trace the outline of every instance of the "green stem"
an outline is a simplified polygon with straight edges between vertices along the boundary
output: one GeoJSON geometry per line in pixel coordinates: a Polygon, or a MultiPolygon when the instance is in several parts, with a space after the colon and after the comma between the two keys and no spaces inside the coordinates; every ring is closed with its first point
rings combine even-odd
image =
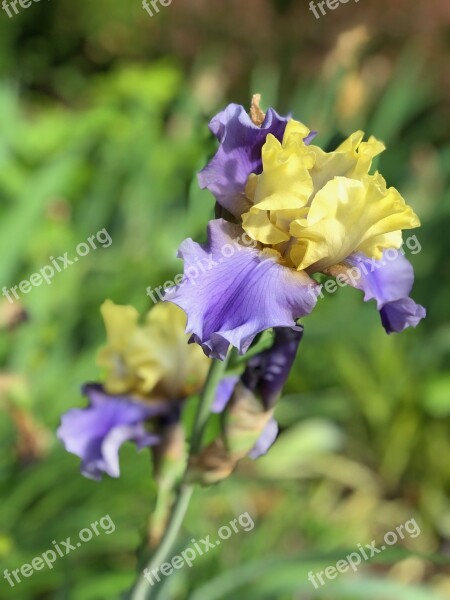
{"type": "MultiPolygon", "coordinates": [[[[174,545],[189,505],[190,500],[193,492],[193,485],[183,485],[180,490],[176,501],[166,530],[158,548],[146,565],[145,570],[148,574],[152,579],[152,571],[160,567],[163,562],[165,562],[174,545]]],[[[151,594],[153,590],[150,581],[146,579],[141,572],[137,581],[129,596],[129,600],[147,600],[151,598],[151,594]]],[[[152,581],[156,581],[155,577],[152,581]]]]}
{"type": "MultiPolygon", "coordinates": [[[[182,483],[167,526],[159,546],[146,565],[145,570],[151,578],[152,570],[157,569],[167,559],[174,545],[188,508],[194,487],[193,485],[182,483]]],[[[197,453],[201,448],[204,434],[218,383],[225,373],[227,362],[227,358],[223,361],[213,360],[209,370],[206,382],[201,393],[193,428],[191,442],[190,455],[197,453]]],[[[129,600],[149,600],[153,588],[140,572],[139,577],[129,595],[129,600]]]]}
{"type": "Polygon", "coordinates": [[[211,409],[218,384],[224,375],[226,370],[229,354],[224,361],[213,360],[208,373],[207,379],[201,394],[194,423],[191,442],[190,455],[195,454],[201,449],[202,442],[206,427],[207,422],[209,418],[211,409]]]}

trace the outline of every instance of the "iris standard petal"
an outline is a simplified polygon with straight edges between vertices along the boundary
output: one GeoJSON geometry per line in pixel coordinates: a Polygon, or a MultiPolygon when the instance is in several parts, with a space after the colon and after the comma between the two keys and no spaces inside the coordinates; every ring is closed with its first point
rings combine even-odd
{"type": "Polygon", "coordinates": [[[221,206],[230,212],[233,216],[238,217],[249,208],[249,204],[244,195],[245,186],[250,173],[260,173],[262,169],[262,148],[269,133],[273,134],[277,139],[282,140],[288,118],[282,117],[270,107],[260,127],[254,123],[242,105],[231,104],[212,119],[209,126],[211,130],[218,139],[220,143],[219,149],[208,165],[198,175],[200,187],[209,189],[221,206]]]}
{"type": "Polygon", "coordinates": [[[192,334],[191,340],[201,345],[205,353],[210,357],[223,359],[230,344],[244,354],[257,334],[273,327],[291,327],[295,325],[295,320],[310,313],[317,300],[313,288],[317,285],[305,272],[297,272],[279,263],[280,255],[274,251],[263,250],[245,245],[245,234],[240,227],[219,219],[208,223],[208,242],[202,246],[189,239],[181,244],[178,255],[184,260],[184,280],[177,289],[168,291],[167,299],[181,307],[188,315],[187,332],[192,334]]]}
{"type": "Polygon", "coordinates": [[[402,241],[401,230],[419,227],[420,221],[395,188],[387,188],[384,180],[378,173],[373,176],[364,176],[362,181],[341,177],[336,177],[327,183],[315,196],[306,219],[291,224],[290,232],[296,239],[290,255],[297,268],[319,271],[340,263],[354,252],[362,252],[367,256],[381,257],[382,250],[393,245],[400,247],[402,241]]]}
{"type": "Polygon", "coordinates": [[[159,303],[150,310],[143,325],[138,324],[139,314],[134,307],[117,305],[107,299],[101,308],[107,332],[108,343],[99,353],[98,364],[106,369],[105,391],[113,395],[126,394],[130,395],[163,397],[172,400],[185,398],[201,389],[209,367],[209,361],[198,347],[188,346],[185,332],[186,316],[182,310],[170,303],[159,303]]]}

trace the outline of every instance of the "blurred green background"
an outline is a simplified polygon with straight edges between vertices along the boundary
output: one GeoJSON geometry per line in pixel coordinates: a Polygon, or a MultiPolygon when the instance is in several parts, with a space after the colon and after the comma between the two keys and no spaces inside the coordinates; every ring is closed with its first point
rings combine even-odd
{"type": "Polygon", "coordinates": [[[414,299],[427,307],[429,316],[417,329],[386,337],[373,304],[363,304],[361,293],[345,288],[321,301],[305,323],[306,334],[277,416],[283,431],[269,455],[258,462],[244,461],[232,479],[195,494],[178,547],[210,534],[246,510],[256,522],[253,531],[235,536],[215,550],[165,580],[159,599],[335,600],[430,600],[450,597],[450,360],[450,265],[449,6],[437,0],[366,0],[344,4],[316,21],[305,0],[208,0],[176,1],[151,18],[136,0],[56,1],[36,3],[11,18],[0,11],[0,286],[12,287],[49,263],[49,257],[73,253],[76,245],[105,227],[114,240],[110,248],[100,248],[11,305],[4,297],[0,304],[0,545],[1,571],[16,568],[109,513],[117,528],[113,535],[102,535],[12,588],[1,578],[0,598],[93,600],[115,598],[134,581],[136,554],[155,500],[147,456],[125,446],[121,452],[122,478],[97,484],[79,476],[79,460],[62,449],[54,435],[62,411],[85,404],[78,391],[82,382],[99,378],[94,356],[105,337],[98,307],[106,298],[148,309],[147,286],[158,287],[183,269],[175,250],[184,237],[204,238],[205,226],[213,211],[212,196],[198,189],[195,175],[216,148],[206,126],[209,118],[230,101],[248,105],[253,92],[262,92],[264,106],[273,105],[319,131],[318,143],[326,148],[359,127],[381,138],[389,146],[377,165],[390,184],[400,189],[424,223],[416,232],[422,251],[410,257],[416,272],[414,299]],[[364,564],[357,574],[342,575],[316,592],[306,578],[308,571],[322,569],[414,517],[423,531],[364,564]]]}

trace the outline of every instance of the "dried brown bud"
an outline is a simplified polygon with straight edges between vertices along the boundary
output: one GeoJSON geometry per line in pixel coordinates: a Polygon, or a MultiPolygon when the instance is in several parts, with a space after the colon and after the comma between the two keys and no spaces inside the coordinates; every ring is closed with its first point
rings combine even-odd
{"type": "Polygon", "coordinates": [[[250,111],[250,116],[253,123],[260,128],[265,118],[265,114],[260,107],[261,94],[253,94],[252,101],[250,111]]]}

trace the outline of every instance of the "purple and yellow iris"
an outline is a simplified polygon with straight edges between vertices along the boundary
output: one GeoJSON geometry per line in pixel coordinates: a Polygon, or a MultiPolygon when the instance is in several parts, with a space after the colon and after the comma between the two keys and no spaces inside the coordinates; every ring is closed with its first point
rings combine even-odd
{"type": "Polygon", "coordinates": [[[105,381],[101,384],[89,384],[83,387],[83,394],[89,399],[89,405],[85,408],[72,409],[62,416],[58,436],[68,451],[80,457],[82,474],[93,479],[100,479],[103,472],[114,478],[120,476],[119,463],[119,451],[122,444],[127,441],[134,442],[138,449],[157,445],[163,440],[166,430],[180,419],[182,407],[186,398],[200,391],[205,381],[210,364],[209,360],[198,347],[188,345],[185,332],[186,316],[179,308],[172,304],[158,304],[149,312],[143,325],[138,324],[139,314],[134,307],[116,305],[108,299],[101,308],[107,334],[107,344],[99,353],[98,364],[105,369],[105,381]]]}
{"type": "Polygon", "coordinates": [[[191,460],[191,472],[201,471],[201,479],[213,481],[227,476],[243,456],[257,457],[266,452],[277,436],[278,428],[273,418],[274,405],[290,372],[303,331],[296,321],[310,313],[316,304],[320,285],[311,277],[317,273],[346,278],[346,282],[364,293],[364,301],[375,300],[385,329],[390,334],[418,324],[426,312],[409,297],[414,281],[413,269],[401,251],[403,230],[420,226],[419,219],[394,187],[388,188],[380,173],[370,174],[372,159],[385,149],[382,143],[372,137],[365,141],[363,132],[354,133],[330,154],[311,143],[316,135],[300,122],[279,116],[272,108],[264,115],[255,99],[249,116],[242,107],[233,104],[213,118],[209,126],[220,142],[218,152],[199,176],[201,186],[210,190],[216,198],[219,217],[208,224],[208,242],[202,245],[188,239],[181,244],[178,255],[184,260],[184,279],[180,286],[167,291],[167,302],[153,307],[142,326],[138,324],[139,313],[131,306],[117,306],[108,301],[101,307],[109,341],[99,356],[99,363],[105,370],[105,382],[83,387],[90,406],[64,414],[58,433],[67,450],[81,457],[83,475],[97,479],[104,473],[119,477],[119,449],[124,441],[133,441],[139,449],[159,445],[172,425],[179,423],[184,400],[202,390],[212,358],[224,359],[231,344],[244,354],[260,332],[274,329],[273,346],[249,359],[242,376],[225,378],[218,386],[213,411],[222,414],[222,435],[191,460]]]}
{"type": "Polygon", "coordinates": [[[328,153],[311,143],[315,134],[300,122],[279,116],[272,108],[264,115],[255,101],[249,116],[242,106],[232,104],[211,120],[210,128],[220,142],[218,152],[199,176],[200,186],[212,191],[224,217],[209,222],[207,244],[199,244],[189,239],[181,244],[178,255],[184,260],[185,277],[181,285],[167,294],[167,299],[182,308],[188,315],[187,331],[209,357],[223,359],[230,344],[244,354],[258,333],[270,328],[292,327],[298,319],[310,313],[316,304],[317,283],[311,276],[316,273],[338,276],[376,260],[377,269],[358,268],[358,277],[349,277],[348,282],[365,293],[365,300],[375,299],[383,325],[388,333],[400,331],[419,322],[427,313],[409,297],[414,278],[411,266],[401,251],[403,230],[419,227],[419,219],[395,188],[388,188],[380,173],[370,174],[372,159],[384,150],[384,145],[373,137],[364,142],[364,132],[355,132],[334,151],[328,153]],[[199,263],[211,265],[198,279],[188,276],[199,263]],[[385,252],[398,251],[395,260],[385,260],[385,252]]]}
{"type": "MultiPolygon", "coordinates": [[[[83,386],[83,393],[88,399],[88,407],[71,409],[63,415],[57,434],[67,451],[80,457],[82,475],[99,481],[104,473],[112,477],[120,477],[119,452],[123,442],[133,442],[139,450],[164,444],[166,435],[174,425],[180,424],[183,407],[188,397],[199,393],[204,384],[211,362],[197,345],[189,345],[185,332],[186,314],[174,304],[166,303],[157,305],[149,312],[143,325],[138,324],[139,313],[131,306],[120,306],[106,300],[101,309],[107,332],[107,345],[99,352],[98,363],[106,370],[104,383],[93,383],[83,386]]],[[[278,430],[271,416],[274,404],[287,378],[301,335],[293,330],[290,334],[276,333],[272,348],[258,354],[251,359],[241,379],[228,376],[218,385],[213,411],[223,413],[225,419],[236,400],[240,388],[253,395],[263,417],[255,420],[252,429],[255,436],[247,450],[253,459],[265,453],[274,440],[278,430]]]]}

